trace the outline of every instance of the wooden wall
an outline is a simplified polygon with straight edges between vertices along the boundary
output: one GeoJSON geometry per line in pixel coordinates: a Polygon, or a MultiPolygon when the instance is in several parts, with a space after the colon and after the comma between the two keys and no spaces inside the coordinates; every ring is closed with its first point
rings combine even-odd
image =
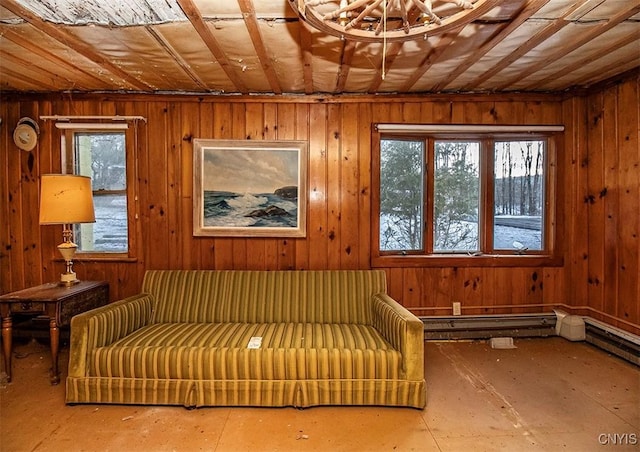
{"type": "Polygon", "coordinates": [[[5,97],[0,106],[0,159],[2,179],[0,185],[0,294],[57,278],[62,266],[54,250],[62,235],[57,227],[37,225],[39,174],[60,171],[58,134],[49,122],[39,121],[42,131],[37,149],[30,153],[18,150],[9,138],[19,118],[46,115],[141,115],[148,121],[138,126],[136,143],[137,215],[133,238],[135,259],[127,261],[78,261],[75,268],[80,278],[109,280],[113,300],[138,292],[144,270],[155,268],[218,269],[341,269],[370,268],[370,200],[371,124],[377,122],[502,124],[507,123],[565,124],[567,130],[559,164],[562,176],[558,186],[566,221],[559,225],[565,253],[564,266],[539,268],[388,268],[391,294],[418,315],[450,314],[452,301],[462,301],[463,314],[550,311],[553,307],[575,308],[633,332],[640,333],[639,253],[638,80],[634,78],[586,96],[564,96],[355,97],[337,98],[305,97],[211,97],[115,95],[111,96],[5,97]],[[192,236],[192,138],[212,138],[266,140],[309,140],[309,179],[307,237],[303,239],[237,238],[196,238],[192,236]]]}
{"type": "Polygon", "coordinates": [[[586,314],[640,335],[640,100],[640,77],[637,72],[635,76],[582,97],[575,97],[564,102],[565,118],[570,118],[571,128],[566,135],[568,151],[572,152],[567,183],[571,190],[566,209],[568,219],[567,230],[569,234],[566,265],[567,299],[575,312],[586,314]]]}

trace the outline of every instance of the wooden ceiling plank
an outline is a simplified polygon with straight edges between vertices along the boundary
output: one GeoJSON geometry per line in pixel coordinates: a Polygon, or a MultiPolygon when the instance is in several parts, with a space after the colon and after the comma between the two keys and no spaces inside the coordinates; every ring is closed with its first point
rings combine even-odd
{"type": "Polygon", "coordinates": [[[409,92],[414,85],[420,80],[431,66],[437,62],[440,57],[447,49],[447,48],[465,27],[463,26],[439,36],[438,42],[432,49],[423,59],[406,83],[402,86],[401,91],[405,92],[409,92]]]}
{"type": "Polygon", "coordinates": [[[208,27],[198,9],[195,5],[192,0],[176,0],[200,37],[230,80],[236,87],[239,92],[243,94],[248,94],[248,89],[233,67],[208,27]]]}
{"type": "Polygon", "coordinates": [[[558,79],[564,75],[569,74],[602,57],[606,56],[615,51],[625,46],[635,42],[640,42],[640,28],[637,31],[616,41],[605,48],[598,51],[597,55],[589,54],[570,65],[562,67],[561,69],[540,80],[533,81],[528,85],[522,88],[526,90],[534,90],[545,85],[550,81],[558,79]]]}
{"type": "Polygon", "coordinates": [[[546,67],[555,61],[559,60],[568,54],[581,47],[606,32],[610,29],[640,12],[640,3],[633,4],[632,1],[631,7],[619,12],[608,20],[585,33],[577,33],[566,41],[563,41],[563,45],[556,50],[544,58],[539,60],[525,71],[499,85],[497,89],[501,90],[506,89],[515,83],[528,77],[546,67]]]}
{"type": "Polygon", "coordinates": [[[264,72],[270,85],[272,92],[276,94],[282,94],[282,89],[278,77],[268,53],[260,30],[252,0],[237,0],[243,14],[244,21],[264,72]]]}
{"type": "Polygon", "coordinates": [[[2,6],[23,19],[39,30],[68,47],[72,50],[93,62],[105,70],[120,78],[131,86],[141,90],[150,90],[151,87],[137,79],[110,61],[110,59],[95,51],[91,46],[80,40],[76,36],[53,24],[45,21],[20,5],[14,0],[3,0],[2,6]]]}
{"type": "MultiPolygon", "coordinates": [[[[33,86],[38,87],[42,86],[46,88],[51,91],[55,91],[59,89],[58,87],[46,82],[41,79],[37,80],[30,77],[21,72],[17,72],[12,70],[8,68],[3,64],[0,69],[0,73],[12,78],[20,80],[21,82],[25,82],[33,86]]],[[[7,57],[3,54],[3,58],[7,57]]],[[[32,70],[34,68],[29,68],[32,70]]]]}
{"type": "Polygon", "coordinates": [[[155,29],[151,26],[146,26],[145,29],[173,59],[182,69],[198,86],[206,91],[210,91],[206,84],[192,69],[188,62],[184,60],[178,51],[175,50],[168,40],[164,37],[160,31],[155,29]]]}
{"type": "Polygon", "coordinates": [[[354,41],[343,41],[343,46],[342,44],[340,63],[337,77],[336,86],[336,93],[343,93],[351,66],[351,64],[355,50],[356,44],[354,41]]]}
{"type": "Polygon", "coordinates": [[[12,62],[15,68],[24,68],[24,70],[32,72],[40,80],[50,88],[56,90],[60,90],[62,85],[63,89],[64,89],[73,84],[74,82],[56,73],[37,66],[31,61],[19,57],[14,54],[10,54],[0,49],[0,61],[3,61],[3,66],[6,66],[6,62],[12,62]],[[62,83],[56,83],[56,79],[58,82],[62,81],[62,83]],[[52,83],[46,83],[47,80],[52,83]]]}
{"type": "Polygon", "coordinates": [[[465,61],[450,73],[448,77],[433,87],[433,91],[438,92],[443,90],[484,56],[517,29],[542,7],[547,4],[550,0],[529,0],[523,7],[512,21],[511,21],[494,36],[484,43],[479,49],[474,51],[465,61]]]}
{"type": "Polygon", "coordinates": [[[70,63],[66,60],[36,45],[11,29],[5,28],[2,33],[2,37],[11,41],[17,45],[47,61],[52,63],[57,66],[65,68],[65,70],[70,71],[75,74],[81,74],[85,80],[82,82],[86,85],[90,85],[87,80],[89,79],[100,85],[105,85],[104,81],[95,76],[91,73],[81,68],[70,63]]]}
{"type": "Polygon", "coordinates": [[[368,93],[373,93],[377,92],[381,85],[383,81],[382,73],[384,69],[385,72],[391,68],[402,47],[404,43],[402,42],[395,42],[389,45],[386,57],[380,56],[377,66],[376,74],[374,75],[374,79],[371,85],[368,90],[368,93]],[[381,68],[384,60],[385,68],[381,68]]]}

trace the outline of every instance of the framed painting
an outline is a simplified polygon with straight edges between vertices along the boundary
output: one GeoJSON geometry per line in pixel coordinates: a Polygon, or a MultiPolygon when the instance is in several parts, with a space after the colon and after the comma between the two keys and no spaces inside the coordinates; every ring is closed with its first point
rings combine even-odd
{"type": "Polygon", "coordinates": [[[307,143],[303,141],[261,141],[193,139],[194,151],[194,207],[193,212],[194,236],[290,237],[306,237],[307,173],[307,143]]]}

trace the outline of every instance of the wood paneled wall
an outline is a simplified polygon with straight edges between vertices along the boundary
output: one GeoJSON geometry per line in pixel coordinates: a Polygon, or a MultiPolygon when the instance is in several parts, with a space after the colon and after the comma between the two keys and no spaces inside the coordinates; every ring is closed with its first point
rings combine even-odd
{"type": "Polygon", "coordinates": [[[300,98],[237,98],[129,95],[68,97],[6,97],[0,106],[0,159],[2,179],[0,185],[0,293],[57,279],[62,267],[55,248],[61,237],[59,227],[38,225],[39,174],[60,171],[60,149],[58,134],[50,122],[39,121],[42,130],[38,147],[31,154],[17,149],[10,138],[19,117],[47,115],[141,115],[148,121],[138,124],[135,143],[136,201],[137,216],[132,237],[135,259],[118,261],[77,261],[75,268],[80,278],[109,280],[113,300],[137,293],[145,270],[154,268],[223,269],[347,269],[370,268],[371,124],[378,122],[509,124],[566,124],[559,188],[566,220],[559,228],[565,249],[565,266],[538,268],[388,268],[390,294],[419,315],[451,314],[451,301],[462,301],[463,314],[492,313],[547,312],[557,306],[577,310],[640,334],[639,243],[638,123],[639,119],[638,80],[634,78],[586,96],[512,96],[300,98]],[[261,140],[309,140],[309,173],[307,237],[303,239],[239,238],[205,238],[192,236],[192,138],[215,138],[261,140]]]}
{"type": "Polygon", "coordinates": [[[567,184],[570,189],[566,202],[568,240],[566,265],[567,299],[575,312],[583,313],[640,335],[640,91],[640,75],[634,77],[584,96],[571,98],[565,102],[565,118],[570,118],[571,128],[566,135],[566,150],[572,152],[567,184]]]}

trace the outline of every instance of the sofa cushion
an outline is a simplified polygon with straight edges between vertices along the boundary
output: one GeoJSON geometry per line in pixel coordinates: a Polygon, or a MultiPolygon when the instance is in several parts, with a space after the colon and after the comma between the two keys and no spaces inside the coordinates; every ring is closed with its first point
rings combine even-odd
{"type": "Polygon", "coordinates": [[[163,323],[197,322],[206,323],[244,322],[253,323],[371,323],[371,296],[386,292],[386,276],[382,270],[307,271],[278,271],[150,270],[145,273],[142,291],[153,295],[155,302],[152,323],[163,323]]]}
{"type": "Polygon", "coordinates": [[[275,323],[269,324],[232,323],[227,324],[178,323],[174,324],[153,324],[143,328],[109,346],[96,348],[91,357],[89,374],[100,377],[219,379],[307,379],[311,378],[332,379],[369,379],[373,378],[396,379],[402,376],[401,356],[375,329],[367,325],[347,324],[275,323]],[[247,349],[248,341],[255,336],[263,337],[260,349],[247,349]]]}

